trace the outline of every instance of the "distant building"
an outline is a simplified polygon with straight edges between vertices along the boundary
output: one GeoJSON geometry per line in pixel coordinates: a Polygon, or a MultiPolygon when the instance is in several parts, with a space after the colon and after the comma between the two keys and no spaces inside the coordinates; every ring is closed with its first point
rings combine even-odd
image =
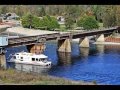
{"type": "Polygon", "coordinates": [[[9,20],[13,20],[19,18],[19,16],[14,13],[6,13],[6,19],[9,20]]]}
{"type": "Polygon", "coordinates": [[[62,16],[58,16],[57,19],[59,24],[65,24],[65,18],[62,16]]]}

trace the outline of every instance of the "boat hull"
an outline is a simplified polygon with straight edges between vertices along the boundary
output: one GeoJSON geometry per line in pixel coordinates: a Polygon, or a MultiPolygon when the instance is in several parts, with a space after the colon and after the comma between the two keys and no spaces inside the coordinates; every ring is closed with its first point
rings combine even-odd
{"type": "Polygon", "coordinates": [[[41,65],[40,63],[36,63],[24,62],[15,61],[11,60],[12,61],[7,61],[9,62],[16,63],[14,64],[18,64],[31,65],[40,66],[46,68],[51,68],[51,65],[41,65]]]}

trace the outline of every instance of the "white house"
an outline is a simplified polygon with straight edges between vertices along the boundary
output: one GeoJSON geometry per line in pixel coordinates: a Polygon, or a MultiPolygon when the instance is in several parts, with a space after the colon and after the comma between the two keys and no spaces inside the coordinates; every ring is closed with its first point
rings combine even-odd
{"type": "Polygon", "coordinates": [[[62,16],[58,16],[57,19],[59,24],[65,24],[65,18],[62,16]]]}
{"type": "Polygon", "coordinates": [[[6,13],[7,19],[10,20],[15,19],[20,17],[14,13],[6,13]]]}

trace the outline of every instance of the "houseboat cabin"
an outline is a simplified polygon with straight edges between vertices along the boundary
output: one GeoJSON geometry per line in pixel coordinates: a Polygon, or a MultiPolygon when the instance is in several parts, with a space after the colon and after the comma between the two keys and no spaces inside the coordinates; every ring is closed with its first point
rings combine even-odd
{"type": "Polygon", "coordinates": [[[51,61],[48,61],[48,56],[47,56],[43,54],[36,54],[25,52],[21,52],[19,53],[15,53],[11,59],[10,62],[20,63],[29,64],[37,65],[46,66],[51,66],[51,61]]]}

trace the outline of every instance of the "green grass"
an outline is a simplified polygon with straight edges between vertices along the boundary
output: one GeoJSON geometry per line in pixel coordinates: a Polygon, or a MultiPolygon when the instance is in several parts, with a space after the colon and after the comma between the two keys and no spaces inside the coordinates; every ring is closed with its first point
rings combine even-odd
{"type": "Polygon", "coordinates": [[[63,32],[67,31],[67,30],[64,24],[60,25],[60,31],[64,31],[63,32]]]}
{"type": "Polygon", "coordinates": [[[103,23],[99,23],[99,28],[103,28],[103,23]]]}
{"type": "Polygon", "coordinates": [[[17,84],[32,85],[95,85],[95,84],[91,82],[92,83],[79,82],[71,81],[66,79],[54,77],[47,75],[39,75],[41,74],[37,75],[36,75],[28,73],[22,72],[18,72],[12,69],[7,69],[9,70],[0,70],[0,84],[17,84]]]}
{"type": "MultiPolygon", "coordinates": [[[[63,23],[61,26],[60,24],[60,30],[64,32],[64,31],[68,31],[63,23]]],[[[73,29],[77,27],[76,23],[74,23],[73,28],[73,29]]]]}

